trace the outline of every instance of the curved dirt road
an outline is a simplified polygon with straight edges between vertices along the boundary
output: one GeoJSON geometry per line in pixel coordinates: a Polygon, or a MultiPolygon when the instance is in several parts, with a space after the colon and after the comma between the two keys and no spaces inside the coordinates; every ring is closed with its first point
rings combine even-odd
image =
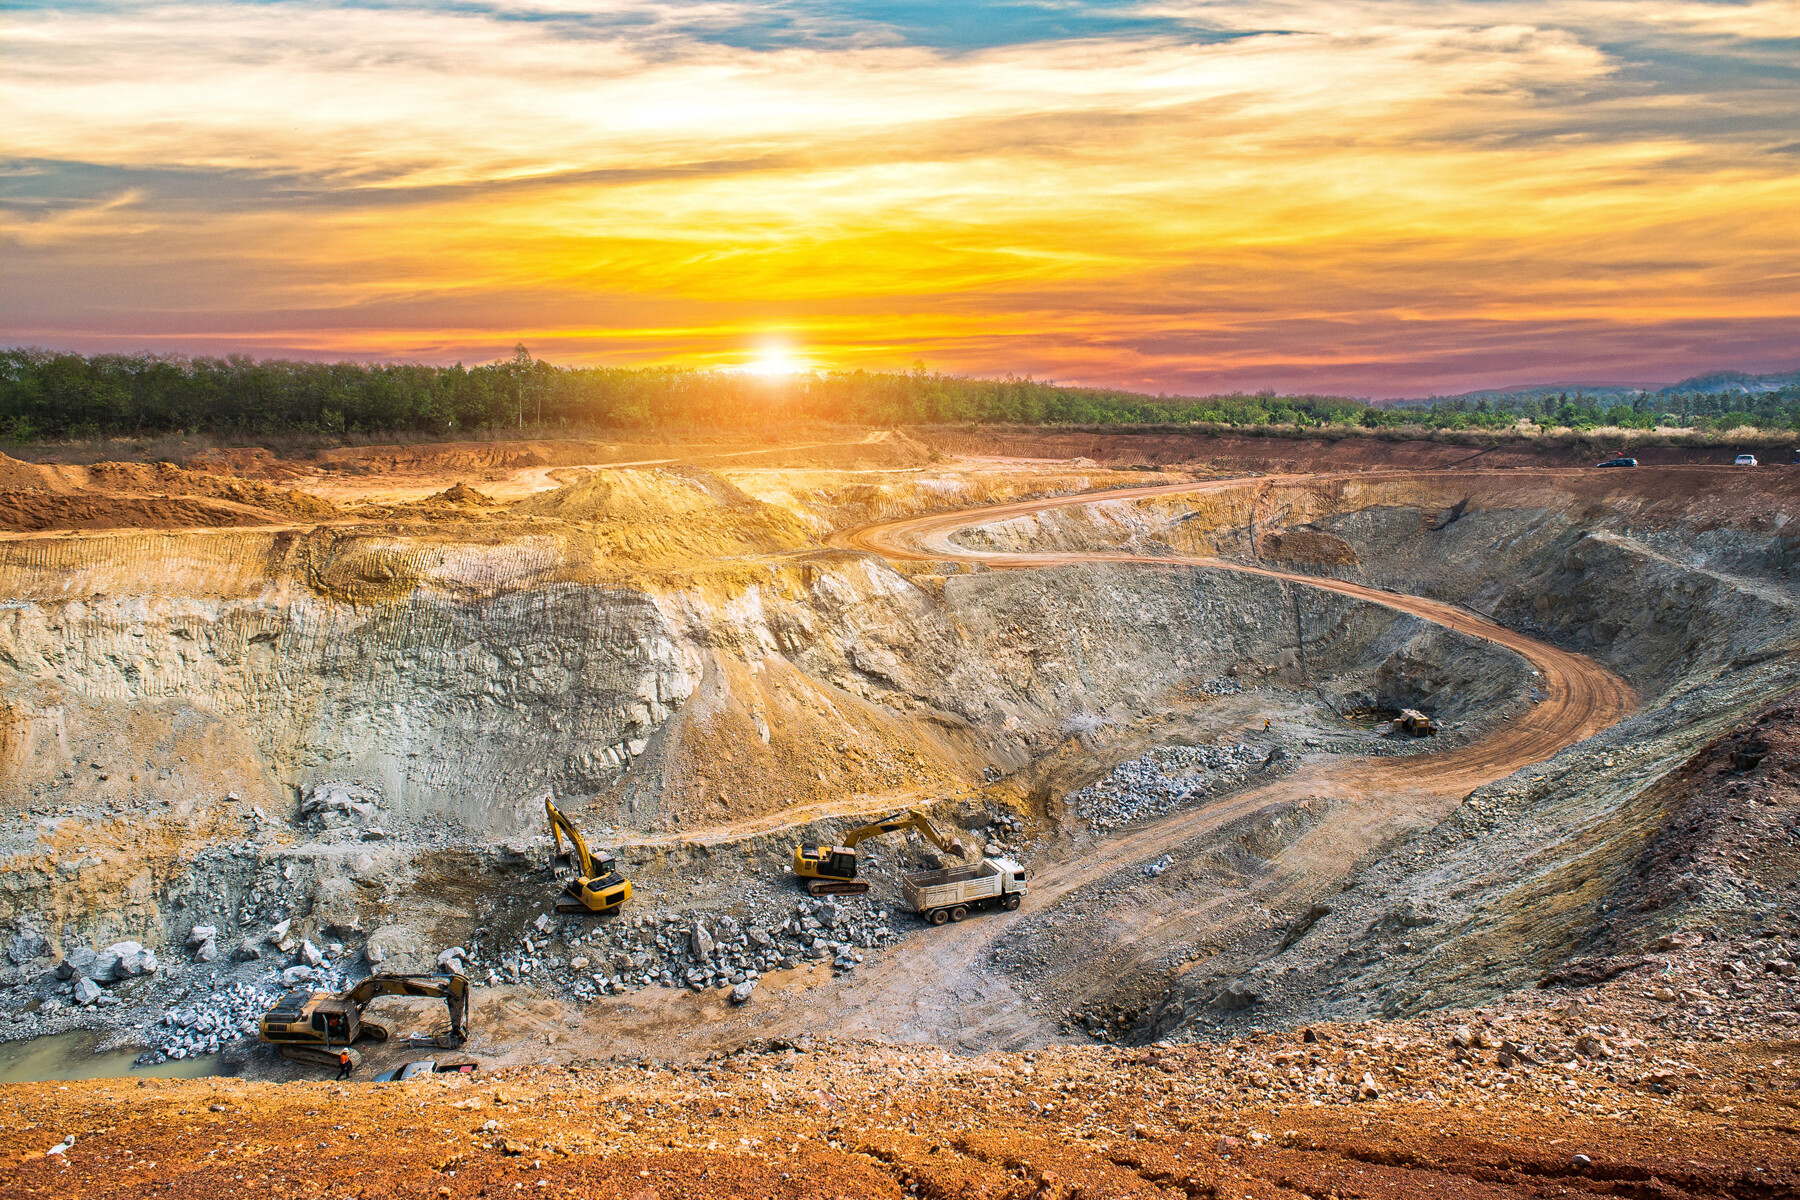
{"type": "Polygon", "coordinates": [[[1206,932],[1224,937],[1256,925],[1258,912],[1312,900],[1335,886],[1360,858],[1406,832],[1436,824],[1472,789],[1552,756],[1626,717],[1636,705],[1631,686],[1596,662],[1514,631],[1453,605],[1351,583],[1216,559],[1115,553],[1010,553],[967,550],[948,540],[958,530],[1058,507],[1241,487],[1244,480],[1219,480],[1061,496],[898,520],[847,532],[833,542],[893,559],[978,562],[993,568],[1025,569],[1087,564],[1123,564],[1160,569],[1212,569],[1256,574],[1377,603],[1520,653],[1540,674],[1542,701],[1477,741],[1446,752],[1400,758],[1311,760],[1280,779],[1119,831],[1060,859],[1036,864],[1027,900],[1017,913],[994,913],[912,936],[853,976],[827,981],[769,979],[769,1006],[734,1011],[705,996],[641,994],[607,1007],[606,1030],[616,1041],[666,1047],[669,1041],[714,1044],[733,1037],[818,1032],[960,1045],[968,1049],[1021,1046],[1054,1038],[1056,1019],[1033,1012],[1024,983],[984,968],[988,951],[1019,921],[1063,903],[1081,907],[1080,889],[1200,839],[1228,835],[1234,821],[1310,807],[1320,814],[1316,826],[1276,854],[1254,888],[1195,907],[1132,911],[1127,921],[1110,921],[1111,942],[1093,971],[1096,992],[1134,967],[1206,932]],[[782,1002],[775,999],[791,987],[804,989],[782,1002]]]}

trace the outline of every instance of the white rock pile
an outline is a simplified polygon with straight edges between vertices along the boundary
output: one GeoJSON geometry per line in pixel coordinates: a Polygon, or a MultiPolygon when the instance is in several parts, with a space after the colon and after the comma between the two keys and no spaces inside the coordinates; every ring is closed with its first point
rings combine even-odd
{"type": "Polygon", "coordinates": [[[745,1003],[759,978],[771,971],[793,968],[803,961],[829,963],[840,972],[854,970],[863,960],[861,951],[897,941],[902,936],[890,927],[888,911],[874,908],[867,896],[852,897],[800,898],[785,911],[739,915],[706,913],[642,914],[605,927],[553,920],[546,913],[530,925],[488,978],[491,983],[535,982],[565,988],[579,999],[628,993],[648,986],[732,989],[734,1002],[745,1003]]]}
{"type": "Polygon", "coordinates": [[[138,1065],[150,1065],[166,1061],[215,1054],[225,1045],[240,1038],[255,1038],[261,1016],[275,1002],[275,997],[249,984],[232,982],[216,986],[204,993],[189,996],[183,1004],[164,1012],[159,1020],[143,1029],[144,1040],[151,1048],[138,1058],[138,1065]]]}
{"type": "Polygon", "coordinates": [[[1068,797],[1078,815],[1087,821],[1092,833],[1170,812],[1237,785],[1267,762],[1268,752],[1240,743],[1233,744],[1163,747],[1117,766],[1109,775],[1068,797]]]}

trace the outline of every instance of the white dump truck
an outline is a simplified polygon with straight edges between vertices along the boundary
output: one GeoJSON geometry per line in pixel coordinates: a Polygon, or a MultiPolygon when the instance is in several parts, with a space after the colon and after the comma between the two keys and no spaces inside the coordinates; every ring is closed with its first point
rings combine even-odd
{"type": "Polygon", "coordinates": [[[1015,861],[1005,858],[984,858],[978,864],[908,874],[902,877],[904,896],[910,906],[933,925],[962,920],[973,910],[995,907],[1011,910],[1018,908],[1027,890],[1025,869],[1015,861]]]}

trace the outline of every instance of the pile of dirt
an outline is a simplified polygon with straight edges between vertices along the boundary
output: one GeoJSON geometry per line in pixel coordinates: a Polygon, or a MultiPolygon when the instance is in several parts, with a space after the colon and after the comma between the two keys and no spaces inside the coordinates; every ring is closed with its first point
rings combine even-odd
{"type": "Polygon", "coordinates": [[[137,528],[171,528],[249,526],[270,524],[285,520],[324,521],[341,515],[334,505],[308,493],[276,487],[269,484],[185,469],[170,463],[101,462],[85,468],[39,466],[0,456],[0,530],[19,532],[137,528]]]}
{"type": "Polygon", "coordinates": [[[1349,567],[1357,565],[1358,559],[1354,548],[1341,538],[1320,531],[1298,528],[1270,534],[1261,539],[1259,548],[1263,558],[1279,563],[1333,567],[1349,567]]]}
{"type": "Polygon", "coordinates": [[[756,500],[715,474],[687,466],[597,470],[553,491],[532,496],[510,507],[511,514],[577,524],[603,560],[649,565],[698,565],[751,555],[781,553],[818,544],[804,521],[793,512],[756,500]]]}
{"type": "Polygon", "coordinates": [[[8,491],[41,491],[62,492],[70,490],[70,486],[56,468],[25,462],[0,454],[0,489],[8,491]]]}
{"type": "Polygon", "coordinates": [[[100,493],[54,494],[36,491],[0,490],[0,530],[11,532],[75,531],[80,530],[205,528],[275,524],[277,517],[198,498],[123,496],[100,493]]]}
{"type": "Polygon", "coordinates": [[[169,463],[144,464],[120,462],[101,462],[88,468],[88,487],[120,494],[205,497],[229,501],[276,515],[302,520],[325,520],[339,515],[335,505],[306,492],[275,487],[266,483],[216,475],[209,472],[188,470],[169,463]]]}

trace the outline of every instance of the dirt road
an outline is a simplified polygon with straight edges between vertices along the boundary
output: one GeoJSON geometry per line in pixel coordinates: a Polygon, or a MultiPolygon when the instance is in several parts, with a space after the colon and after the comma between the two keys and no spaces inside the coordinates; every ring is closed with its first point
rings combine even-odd
{"type": "MultiPolygon", "coordinates": [[[[1081,889],[1173,849],[1214,835],[1249,815],[1314,805],[1325,814],[1311,831],[1277,854],[1247,904],[1218,901],[1199,909],[1136,913],[1104,964],[1112,976],[1204,931],[1226,938],[1286,905],[1309,902],[1366,854],[1410,830],[1439,822],[1472,789],[1546,759],[1626,717],[1636,705],[1631,686],[1603,666],[1448,604],[1341,581],[1216,559],[1100,553],[1008,553],[967,550],[949,540],[959,530],[1057,507],[1244,487],[1244,480],[1216,480],[1062,496],[899,520],[845,533],[837,543],[897,559],[976,562],[1004,570],[1112,563],[1162,570],[1226,570],[1260,575],[1379,604],[1505,647],[1524,657],[1540,675],[1541,702],[1476,742],[1442,753],[1393,759],[1306,761],[1292,774],[1208,805],[1128,828],[1057,861],[1037,862],[1028,899],[1017,913],[994,913],[912,937],[851,978],[807,980],[805,1000],[734,1012],[705,996],[650,991],[604,1007],[606,1032],[616,1040],[711,1042],[735,1034],[796,1034],[810,1030],[956,1044],[972,1049],[1037,1043],[1054,1035],[1055,1016],[1035,1011],[1020,983],[984,967],[990,950],[1017,923],[1064,905],[1079,919],[1081,889]]],[[[773,993],[791,986],[787,980],[771,980],[773,993]]],[[[1292,476],[1263,481],[1298,482],[1308,477],[1292,476]]]]}

